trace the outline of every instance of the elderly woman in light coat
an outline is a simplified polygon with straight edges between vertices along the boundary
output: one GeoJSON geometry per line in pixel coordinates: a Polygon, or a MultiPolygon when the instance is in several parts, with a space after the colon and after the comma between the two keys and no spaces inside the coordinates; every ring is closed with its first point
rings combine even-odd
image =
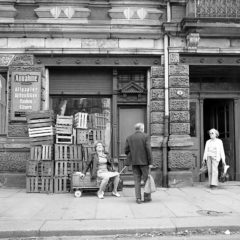
{"type": "Polygon", "coordinates": [[[218,166],[221,159],[223,164],[226,167],[225,156],[222,140],[218,139],[219,134],[218,130],[217,130],[213,128],[209,130],[210,139],[206,142],[203,158],[203,164],[205,160],[207,163],[208,171],[208,175],[210,188],[216,188],[218,185],[218,166]]]}

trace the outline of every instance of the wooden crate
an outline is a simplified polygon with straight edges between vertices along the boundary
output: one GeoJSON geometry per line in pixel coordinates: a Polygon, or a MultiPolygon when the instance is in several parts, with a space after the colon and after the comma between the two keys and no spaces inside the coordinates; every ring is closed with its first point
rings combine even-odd
{"type": "Polygon", "coordinates": [[[33,146],[48,145],[53,145],[54,141],[54,136],[42,136],[44,137],[29,138],[30,145],[33,146]]]}
{"type": "Polygon", "coordinates": [[[31,193],[53,193],[53,180],[55,180],[51,177],[27,177],[26,180],[26,192],[31,193]]]}
{"type": "Polygon", "coordinates": [[[91,154],[91,153],[95,152],[95,148],[94,145],[82,145],[83,153],[83,160],[86,161],[88,160],[91,154]]]}
{"type": "Polygon", "coordinates": [[[89,141],[92,141],[90,142],[95,143],[97,141],[102,141],[100,142],[105,143],[105,130],[92,130],[90,131],[89,132],[89,141]]]}
{"type": "Polygon", "coordinates": [[[84,178],[82,178],[78,175],[80,174],[73,173],[71,179],[71,184],[72,188],[77,188],[81,189],[88,188],[98,188],[100,183],[100,182],[96,180],[98,179],[91,179],[91,177],[89,173],[88,172],[84,178]]]}
{"type": "Polygon", "coordinates": [[[94,113],[96,114],[91,114],[89,117],[89,121],[91,126],[93,127],[91,128],[102,130],[106,129],[106,125],[108,121],[109,123],[109,116],[105,115],[107,114],[94,113]]]}
{"type": "Polygon", "coordinates": [[[82,172],[83,170],[83,162],[81,161],[55,161],[55,176],[68,176],[75,172],[82,172]]]}
{"type": "Polygon", "coordinates": [[[48,176],[53,176],[54,174],[54,161],[50,160],[52,161],[33,161],[29,160],[31,161],[27,161],[26,170],[26,175],[29,176],[37,176],[41,177],[48,176]]]}
{"type": "Polygon", "coordinates": [[[87,129],[87,125],[88,113],[78,112],[80,113],[76,113],[74,116],[74,127],[76,128],[87,129]]]}
{"type": "Polygon", "coordinates": [[[89,143],[89,130],[77,129],[76,130],[76,144],[85,144],[89,143]]]}
{"type": "Polygon", "coordinates": [[[36,161],[45,160],[52,160],[53,158],[53,145],[43,145],[41,146],[31,146],[30,149],[30,159],[33,160],[38,160],[36,161]]]}
{"type": "Polygon", "coordinates": [[[54,135],[54,130],[53,126],[50,126],[48,127],[31,128],[28,128],[29,137],[32,138],[34,138],[46,136],[50,136],[54,135]]]}
{"type": "Polygon", "coordinates": [[[54,176],[54,161],[41,161],[39,164],[39,172],[40,176],[54,176]]]}
{"type": "Polygon", "coordinates": [[[73,132],[73,116],[63,116],[57,115],[56,126],[56,134],[72,134],[73,132]]]}
{"type": "Polygon", "coordinates": [[[65,161],[70,160],[81,161],[83,159],[82,150],[82,146],[80,145],[69,145],[59,144],[55,144],[55,160],[57,161],[61,160],[65,161]]]}
{"type": "Polygon", "coordinates": [[[39,111],[35,112],[31,112],[26,115],[28,126],[30,128],[49,127],[53,125],[54,119],[54,115],[53,111],[39,111]]]}
{"type": "Polygon", "coordinates": [[[56,143],[59,144],[73,144],[73,134],[56,134],[56,143]]]}
{"type": "Polygon", "coordinates": [[[54,193],[67,193],[71,191],[71,179],[68,177],[54,177],[54,193]]]}
{"type": "Polygon", "coordinates": [[[27,161],[26,168],[26,175],[29,176],[35,176],[35,177],[39,175],[38,170],[39,161],[27,161]]]}

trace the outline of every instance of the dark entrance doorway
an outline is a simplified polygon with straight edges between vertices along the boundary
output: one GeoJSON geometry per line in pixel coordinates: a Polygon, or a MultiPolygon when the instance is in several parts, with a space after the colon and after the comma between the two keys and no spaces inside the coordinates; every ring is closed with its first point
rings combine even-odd
{"type": "Polygon", "coordinates": [[[236,162],[234,158],[235,154],[234,131],[234,101],[230,99],[205,99],[203,105],[203,114],[204,144],[209,138],[208,130],[215,127],[219,132],[219,137],[223,142],[226,158],[226,163],[230,166],[229,170],[230,178],[229,180],[236,180],[236,162]]]}

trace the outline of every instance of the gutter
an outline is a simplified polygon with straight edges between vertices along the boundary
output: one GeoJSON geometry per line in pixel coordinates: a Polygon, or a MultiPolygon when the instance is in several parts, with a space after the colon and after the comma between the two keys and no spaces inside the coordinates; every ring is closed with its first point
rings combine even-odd
{"type": "MultiPolygon", "coordinates": [[[[164,137],[162,146],[163,150],[163,179],[162,177],[163,183],[163,187],[168,187],[168,150],[169,130],[169,57],[168,53],[169,39],[168,35],[165,32],[164,39],[164,73],[165,85],[164,89],[165,93],[165,105],[164,124],[165,128],[164,129],[164,137]]],[[[171,16],[170,1],[168,1],[167,4],[167,22],[171,22],[171,16]]]]}

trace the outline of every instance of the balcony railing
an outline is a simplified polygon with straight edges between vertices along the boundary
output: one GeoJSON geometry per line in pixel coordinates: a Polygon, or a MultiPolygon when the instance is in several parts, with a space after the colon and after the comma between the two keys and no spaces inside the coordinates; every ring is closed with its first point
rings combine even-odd
{"type": "Polygon", "coordinates": [[[240,0],[189,0],[187,6],[187,16],[189,17],[204,18],[240,18],[240,0]]]}

